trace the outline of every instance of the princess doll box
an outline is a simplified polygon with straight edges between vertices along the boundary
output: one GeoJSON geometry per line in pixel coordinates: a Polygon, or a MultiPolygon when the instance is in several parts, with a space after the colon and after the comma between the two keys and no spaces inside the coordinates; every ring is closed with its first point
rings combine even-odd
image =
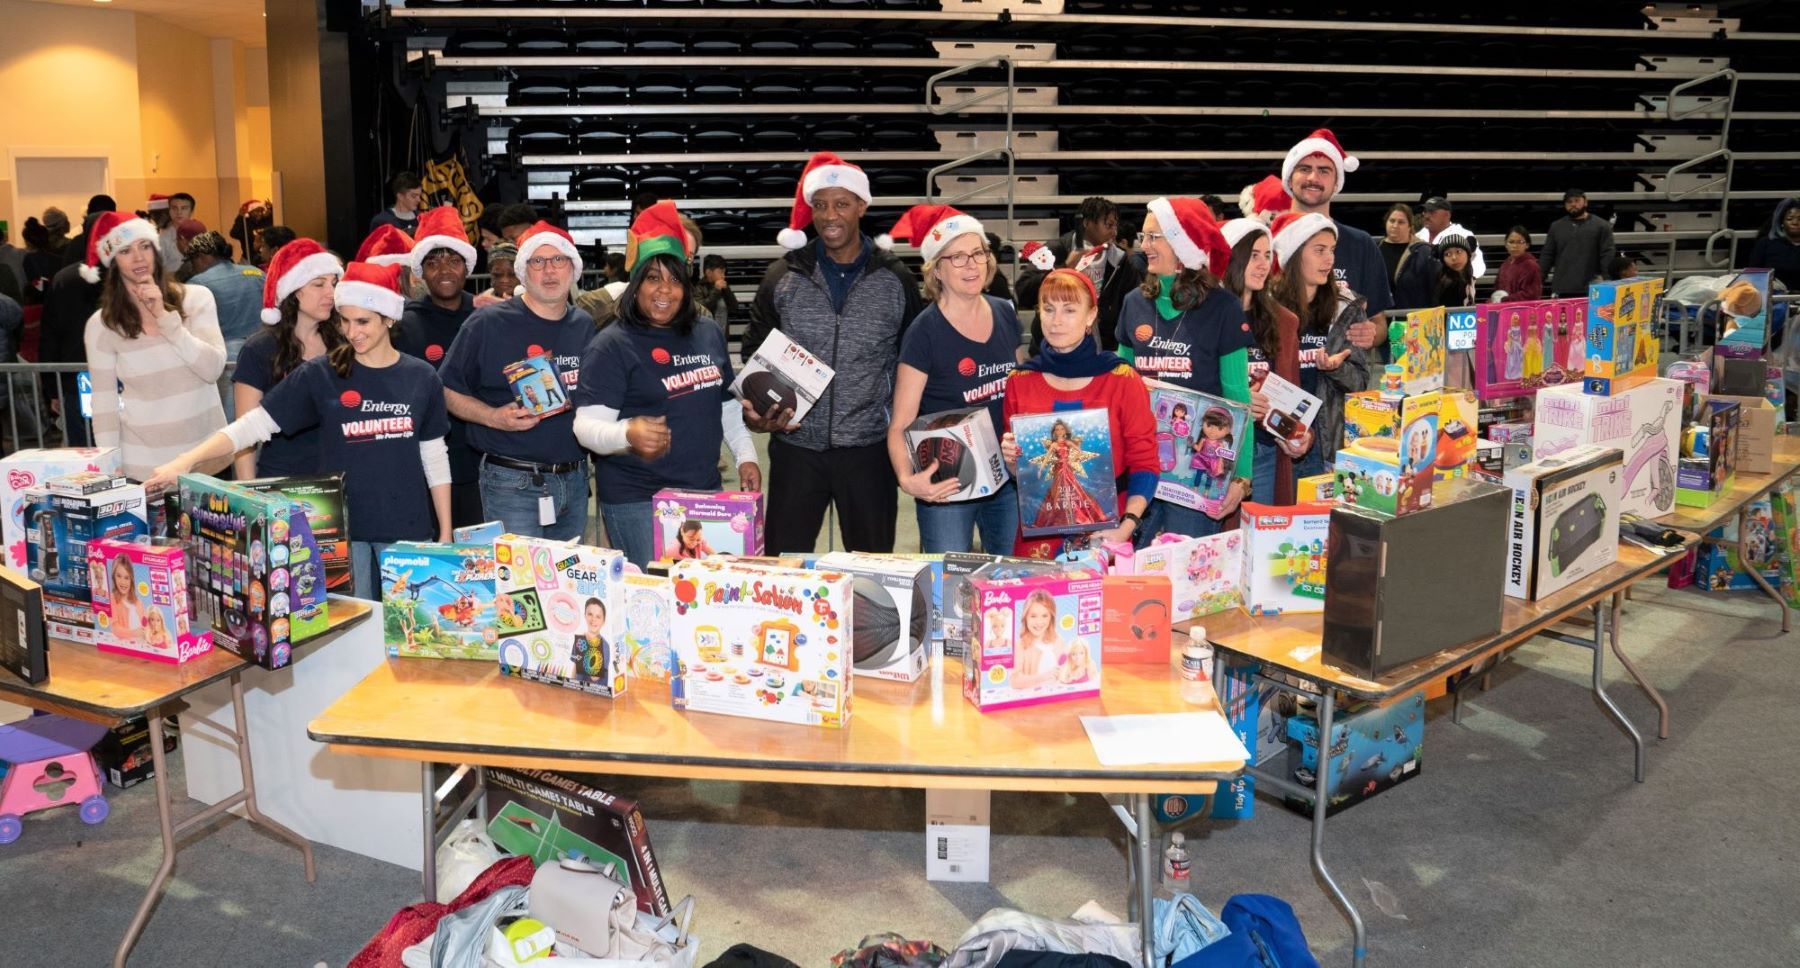
{"type": "Polygon", "coordinates": [[[1026,538],[1091,532],[1115,525],[1119,516],[1109,417],[1107,408],[1088,409],[1013,416],[1010,426],[1020,450],[1018,461],[1018,493],[1021,533],[1026,538]]]}
{"type": "Polygon", "coordinates": [[[964,660],[964,696],[983,711],[1095,696],[1100,693],[1103,649],[1101,629],[1104,613],[1104,577],[1031,576],[990,580],[978,574],[969,580],[976,607],[969,617],[969,651],[964,660]]]}
{"type": "Polygon", "coordinates": [[[1157,381],[1146,381],[1150,391],[1150,402],[1155,421],[1160,473],[1154,497],[1183,506],[1203,510],[1217,509],[1226,498],[1239,448],[1248,441],[1250,412],[1242,404],[1157,381]]]}
{"type": "Polygon", "coordinates": [[[87,543],[97,647],[102,651],[136,655],[171,664],[185,663],[213,651],[211,630],[194,628],[187,589],[185,550],[177,544],[158,544],[102,539],[87,543]]]}
{"type": "Polygon", "coordinates": [[[731,491],[709,492],[663,489],[653,496],[652,558],[661,562],[684,558],[703,558],[716,552],[755,557],[764,553],[764,499],[760,493],[731,491]]]}
{"type": "Polygon", "coordinates": [[[493,628],[498,638],[498,662],[503,673],[532,681],[557,685],[600,696],[615,697],[626,689],[623,591],[624,557],[620,551],[510,534],[497,538],[493,547],[495,584],[493,628]]]}

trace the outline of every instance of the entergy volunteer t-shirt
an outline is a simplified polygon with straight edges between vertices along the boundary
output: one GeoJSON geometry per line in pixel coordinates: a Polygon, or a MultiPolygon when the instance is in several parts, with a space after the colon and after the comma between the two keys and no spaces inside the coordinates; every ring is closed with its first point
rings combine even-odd
{"type": "MultiPolygon", "coordinates": [[[[594,336],[594,324],[587,312],[570,307],[559,320],[545,320],[526,306],[521,296],[479,309],[470,316],[450,346],[439,372],[445,387],[497,408],[516,401],[503,369],[509,364],[547,352],[553,359],[566,390],[578,386],[584,349],[594,336]]],[[[469,443],[480,453],[539,463],[570,463],[582,460],[585,453],[573,435],[573,408],[540,420],[537,425],[526,431],[504,431],[473,423],[469,424],[469,443]]]]}
{"type": "MultiPolygon", "coordinates": [[[[263,444],[257,454],[257,472],[259,476],[298,476],[320,472],[317,463],[319,450],[318,431],[315,427],[292,432],[283,432],[263,444]]],[[[281,382],[274,376],[274,363],[278,345],[274,327],[265,326],[250,336],[241,348],[232,381],[261,391],[265,396],[281,382]]]]}
{"type": "Polygon", "coordinates": [[[1127,294],[1122,305],[1116,337],[1121,346],[1129,345],[1135,354],[1134,366],[1143,377],[1222,397],[1219,359],[1254,344],[1254,337],[1239,298],[1220,286],[1209,293],[1199,306],[1186,310],[1170,321],[1162,318],[1152,301],[1139,289],[1127,294]]]}
{"type": "Polygon", "coordinates": [[[1011,303],[987,295],[993,321],[992,330],[986,342],[978,342],[960,334],[935,303],[926,307],[904,333],[898,361],[925,373],[926,379],[919,404],[919,416],[981,406],[987,407],[997,440],[1005,431],[1002,410],[1008,376],[1017,365],[1017,352],[1021,342],[1019,321],[1011,303]]]}
{"type": "Polygon", "coordinates": [[[441,381],[428,364],[402,353],[393,365],[377,368],[353,361],[350,377],[339,377],[323,356],[301,365],[262,400],[262,408],[283,428],[319,428],[319,471],[345,473],[345,500],[350,536],[359,541],[433,540],[437,533],[420,453],[420,443],[447,435],[448,419],[441,381]]]}
{"type": "MultiPolygon", "coordinates": [[[[464,292],[458,309],[448,310],[427,299],[408,301],[402,317],[393,330],[393,342],[396,349],[425,361],[436,370],[441,367],[450,346],[473,310],[471,296],[464,292]]],[[[467,423],[452,417],[447,442],[453,483],[473,483],[478,477],[478,456],[469,444],[467,423]]]]}
{"type": "Polygon", "coordinates": [[[1301,388],[1314,396],[1320,396],[1322,372],[1317,365],[1325,355],[1328,333],[1311,331],[1303,327],[1298,334],[1298,356],[1301,388]]]}
{"type": "Polygon", "coordinates": [[[581,371],[589,376],[570,394],[573,407],[601,405],[616,410],[621,420],[639,416],[665,416],[672,432],[669,449],[660,459],[648,462],[629,451],[599,457],[596,462],[597,491],[603,503],[647,502],[663,487],[715,491],[721,487],[722,406],[729,397],[729,387],[735,378],[724,333],[715,321],[702,316],[688,335],[682,336],[672,328],[635,325],[619,319],[595,336],[582,356],[581,371]]]}

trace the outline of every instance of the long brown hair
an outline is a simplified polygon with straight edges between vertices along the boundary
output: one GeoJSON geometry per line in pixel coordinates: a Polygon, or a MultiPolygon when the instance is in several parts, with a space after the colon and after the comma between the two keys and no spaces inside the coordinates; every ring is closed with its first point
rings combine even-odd
{"type": "MultiPolygon", "coordinates": [[[[272,366],[272,380],[278,382],[304,362],[304,348],[296,334],[298,311],[298,290],[283,299],[279,306],[281,318],[273,327],[277,347],[272,366]]],[[[349,347],[341,332],[341,321],[334,306],[331,315],[318,323],[318,332],[328,357],[340,347],[349,347]]]]}
{"type": "MultiPolygon", "coordinates": [[[[1190,269],[1183,266],[1175,276],[1171,294],[1171,302],[1177,311],[1185,311],[1201,305],[1212,291],[1220,286],[1220,280],[1206,269],[1190,269]]],[[[1160,293],[1160,278],[1153,274],[1146,274],[1140,291],[1153,303],[1160,293]]]]}
{"type": "MultiPolygon", "coordinates": [[[[143,330],[136,300],[130,295],[116,262],[107,269],[103,279],[99,305],[102,323],[110,330],[125,339],[134,339],[141,335],[143,330]]],[[[159,282],[164,310],[181,313],[185,291],[182,284],[164,276],[160,250],[154,253],[153,276],[159,282]]]]}
{"type": "MultiPolygon", "coordinates": [[[[341,330],[344,320],[334,310],[331,322],[338,341],[336,345],[330,346],[327,351],[327,359],[334,373],[340,378],[347,378],[351,375],[355,358],[355,349],[343,335],[341,330]]],[[[382,321],[391,343],[398,321],[379,313],[374,314],[382,321]]]]}
{"type": "Polygon", "coordinates": [[[1273,276],[1267,288],[1272,290],[1274,300],[1296,314],[1300,323],[1299,332],[1326,333],[1335,321],[1337,314],[1336,284],[1330,281],[1317,288],[1310,305],[1305,304],[1305,285],[1297,264],[1291,267],[1284,267],[1273,276]]]}
{"type": "MultiPolygon", "coordinates": [[[[1279,338],[1276,325],[1278,310],[1277,304],[1270,291],[1275,275],[1272,270],[1263,288],[1251,293],[1246,313],[1252,325],[1253,337],[1271,364],[1277,357],[1279,338]]],[[[1265,233],[1251,232],[1233,246],[1223,285],[1226,290],[1241,298],[1246,290],[1244,275],[1257,241],[1265,233]]]]}

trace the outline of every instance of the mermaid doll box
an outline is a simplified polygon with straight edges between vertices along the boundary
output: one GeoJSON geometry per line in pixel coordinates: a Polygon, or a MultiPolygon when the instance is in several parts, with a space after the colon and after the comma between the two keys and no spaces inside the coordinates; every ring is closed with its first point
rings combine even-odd
{"type": "Polygon", "coordinates": [[[1014,416],[1010,426],[1020,450],[1017,475],[1021,534],[1027,538],[1092,532],[1115,525],[1119,516],[1109,417],[1106,407],[1014,416]]]}
{"type": "Polygon", "coordinates": [[[1624,467],[1620,487],[1620,513],[1656,517],[1672,512],[1675,506],[1681,423],[1682,383],[1659,377],[1611,396],[1595,396],[1584,393],[1578,384],[1547,388],[1537,395],[1533,426],[1534,458],[1553,457],[1585,444],[1619,448],[1623,453],[1624,467]]]}
{"type": "Polygon", "coordinates": [[[614,698],[625,690],[625,613],[623,587],[624,557],[619,551],[509,534],[497,538],[493,547],[495,585],[493,627],[498,639],[498,663],[507,675],[614,698]]]}
{"type": "Polygon", "coordinates": [[[670,561],[683,558],[702,558],[718,552],[753,557],[764,554],[764,502],[762,493],[733,491],[706,492],[664,488],[653,495],[652,559],[656,561],[670,561]]]}
{"type": "Polygon", "coordinates": [[[975,606],[968,616],[967,653],[963,661],[965,697],[984,711],[1099,695],[1101,685],[1105,578],[1094,575],[1074,576],[1035,575],[991,580],[978,573],[969,580],[975,606]]]}

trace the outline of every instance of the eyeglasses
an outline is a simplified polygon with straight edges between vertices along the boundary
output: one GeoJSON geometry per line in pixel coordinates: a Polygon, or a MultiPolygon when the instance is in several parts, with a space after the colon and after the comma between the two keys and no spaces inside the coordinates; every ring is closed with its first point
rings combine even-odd
{"type": "Polygon", "coordinates": [[[573,264],[571,259],[563,254],[547,257],[532,257],[527,260],[527,266],[534,270],[542,270],[548,267],[563,269],[569,268],[573,264]]]}
{"type": "Polygon", "coordinates": [[[1167,235],[1160,233],[1144,232],[1140,232],[1138,236],[1138,240],[1141,245],[1148,245],[1163,241],[1167,238],[1167,235]]]}
{"type": "Polygon", "coordinates": [[[977,265],[986,265],[991,257],[989,252],[984,249],[968,253],[961,253],[942,257],[951,267],[960,269],[968,267],[972,262],[977,265]]]}

